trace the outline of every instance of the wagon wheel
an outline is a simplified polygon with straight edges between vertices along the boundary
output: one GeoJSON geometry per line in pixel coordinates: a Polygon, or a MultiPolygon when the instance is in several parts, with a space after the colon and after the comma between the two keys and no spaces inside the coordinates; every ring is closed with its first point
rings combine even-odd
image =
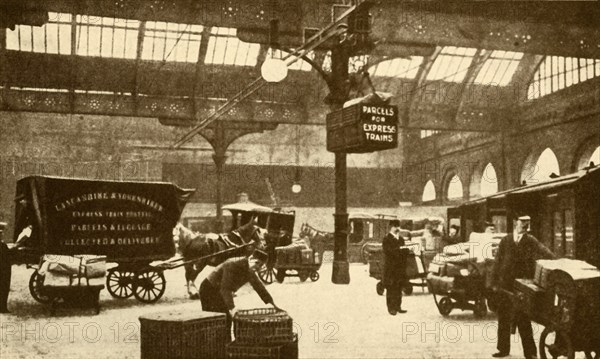
{"type": "Polygon", "coordinates": [[[476,300],[474,308],[474,313],[476,317],[482,318],[486,316],[487,312],[486,300],[483,297],[476,300]]]}
{"type": "Polygon", "coordinates": [[[278,283],[283,283],[286,275],[286,270],[282,269],[276,270],[275,277],[278,283]]]}
{"type": "Polygon", "coordinates": [[[310,273],[310,277],[311,281],[315,282],[319,280],[320,276],[318,272],[314,271],[310,273]]]}
{"type": "Polygon", "coordinates": [[[382,296],[385,292],[385,288],[382,282],[383,281],[378,281],[376,285],[376,291],[378,295],[382,296]]]}
{"type": "Polygon", "coordinates": [[[453,309],[453,305],[452,300],[448,297],[442,297],[438,305],[438,307],[440,314],[444,316],[448,316],[452,310],[453,309]]]}
{"type": "Polygon", "coordinates": [[[32,296],[38,303],[46,304],[51,303],[53,299],[45,294],[42,287],[43,286],[44,276],[40,275],[36,269],[32,274],[29,281],[29,289],[32,296]]]}
{"type": "Polygon", "coordinates": [[[547,359],[548,355],[554,359],[561,357],[565,357],[568,359],[574,359],[574,352],[570,338],[564,332],[560,331],[554,331],[553,329],[546,327],[542,332],[540,339],[540,343],[539,347],[540,355],[541,359],[547,359]],[[554,343],[548,343],[553,340],[547,337],[554,332],[554,343]],[[562,340],[562,342],[560,346],[556,344],[559,335],[562,340]]]}
{"type": "Polygon", "coordinates": [[[146,303],[153,303],[159,300],[165,292],[166,286],[166,281],[162,271],[149,270],[138,273],[133,285],[134,296],[141,302],[146,303]]]}
{"type": "Polygon", "coordinates": [[[114,298],[123,299],[128,298],[134,295],[134,291],[135,273],[130,271],[115,269],[111,269],[108,273],[106,282],[106,286],[108,291],[114,298]]]}
{"type": "Polygon", "coordinates": [[[266,264],[259,269],[258,274],[260,279],[266,284],[271,284],[276,276],[276,273],[275,268],[266,264]]]}
{"type": "Polygon", "coordinates": [[[300,270],[298,273],[299,278],[301,282],[304,282],[308,279],[309,275],[308,271],[304,270],[300,270]]]}

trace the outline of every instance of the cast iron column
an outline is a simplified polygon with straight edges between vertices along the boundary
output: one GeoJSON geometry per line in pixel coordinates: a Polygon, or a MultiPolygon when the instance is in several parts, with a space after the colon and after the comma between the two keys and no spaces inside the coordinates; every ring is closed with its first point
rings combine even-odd
{"type": "MultiPolygon", "coordinates": [[[[350,280],[349,271],[349,265],[347,253],[348,220],[346,190],[347,175],[346,153],[341,153],[335,152],[335,192],[334,237],[334,258],[332,274],[332,282],[335,284],[349,284],[350,280]]],[[[332,50],[331,56],[332,76],[330,83],[330,91],[329,104],[332,111],[341,110],[348,96],[348,66],[349,56],[343,45],[332,50]]]]}
{"type": "Polygon", "coordinates": [[[216,168],[216,221],[214,229],[216,233],[222,233],[224,225],[222,204],[223,206],[222,189],[223,185],[222,181],[223,173],[223,167],[227,157],[225,155],[225,149],[216,148],[213,156],[213,160],[215,164],[216,168]]]}

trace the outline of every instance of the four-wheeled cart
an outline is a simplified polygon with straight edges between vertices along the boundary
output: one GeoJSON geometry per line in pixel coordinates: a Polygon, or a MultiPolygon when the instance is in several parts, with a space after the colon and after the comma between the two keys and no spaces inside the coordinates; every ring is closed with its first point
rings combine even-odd
{"type": "Polygon", "coordinates": [[[45,255],[105,255],[107,262],[117,264],[108,270],[106,278],[106,288],[114,298],[128,298],[132,296],[144,303],[154,303],[165,293],[166,283],[162,268],[150,266],[152,262],[172,258],[175,254],[173,231],[187,200],[194,191],[182,189],[170,183],[156,182],[131,182],[88,180],[45,176],[31,176],[20,179],[17,183],[15,204],[15,230],[14,239],[17,245],[12,250],[18,263],[23,263],[34,269],[29,284],[31,295],[39,302],[48,303],[55,297],[76,297],[80,294],[95,293],[99,289],[95,287],[88,290],[68,289],[71,293],[62,295],[60,290],[44,290],[44,275],[39,273],[40,259],[45,255]],[[31,236],[18,242],[20,235],[26,228],[31,228],[31,236]]]}
{"type": "Polygon", "coordinates": [[[453,309],[472,310],[477,317],[484,317],[487,313],[485,277],[474,263],[467,262],[469,267],[466,274],[451,277],[447,276],[437,276],[430,272],[427,276],[427,283],[429,292],[433,294],[434,301],[440,314],[447,317],[453,309]]]}

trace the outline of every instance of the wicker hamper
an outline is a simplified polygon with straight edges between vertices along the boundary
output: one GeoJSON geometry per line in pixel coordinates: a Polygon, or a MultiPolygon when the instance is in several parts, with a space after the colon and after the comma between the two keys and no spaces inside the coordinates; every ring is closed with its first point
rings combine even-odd
{"type": "Polygon", "coordinates": [[[158,358],[156,359],[171,358],[181,359],[188,358],[215,358],[220,359],[225,357],[225,349],[228,342],[226,319],[225,314],[219,313],[195,311],[189,312],[166,312],[149,314],[140,317],[141,329],[141,358],[145,359],[158,358]]]}
{"type": "Polygon", "coordinates": [[[235,339],[238,344],[242,343],[251,344],[292,342],[294,338],[292,318],[284,311],[279,311],[273,308],[258,308],[260,309],[242,310],[238,311],[233,320],[234,331],[235,339]]]}
{"type": "Polygon", "coordinates": [[[292,341],[281,343],[251,344],[238,342],[237,340],[227,346],[226,353],[227,351],[227,358],[238,359],[298,359],[298,339],[296,335],[294,335],[292,341]]]}

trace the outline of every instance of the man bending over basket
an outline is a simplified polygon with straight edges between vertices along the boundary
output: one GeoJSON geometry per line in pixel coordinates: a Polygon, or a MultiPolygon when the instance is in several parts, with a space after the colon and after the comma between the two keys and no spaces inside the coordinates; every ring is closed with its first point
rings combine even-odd
{"type": "Polygon", "coordinates": [[[227,316],[227,326],[231,329],[232,318],[237,311],[233,300],[234,294],[240,288],[248,282],[258,294],[265,304],[271,304],[274,308],[279,309],[274,303],[273,299],[258,277],[256,273],[266,262],[268,258],[267,253],[256,249],[250,257],[237,257],[228,259],[221,264],[201,283],[200,290],[200,297],[203,311],[208,311],[225,313],[227,316]]]}

